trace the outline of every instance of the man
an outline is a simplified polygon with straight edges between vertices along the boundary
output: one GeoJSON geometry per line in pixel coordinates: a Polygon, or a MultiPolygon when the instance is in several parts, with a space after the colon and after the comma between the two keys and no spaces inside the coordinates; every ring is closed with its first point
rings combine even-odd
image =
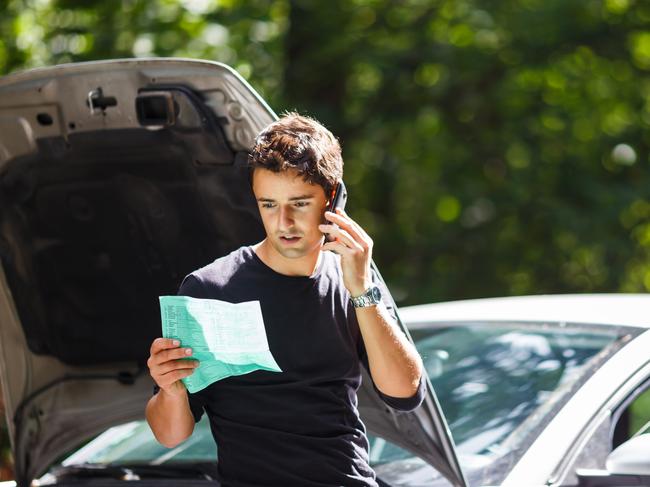
{"type": "Polygon", "coordinates": [[[159,390],[148,403],[145,415],[158,441],[171,448],[188,438],[204,410],[208,415],[219,453],[219,470],[223,486],[376,486],[375,475],[368,463],[368,442],[358,414],[356,392],[361,382],[360,367],[363,363],[369,370],[380,397],[395,409],[410,410],[421,404],[425,391],[420,357],[402,333],[385,304],[379,300],[370,272],[372,241],[365,231],[342,211],[326,212],[336,184],[341,180],[343,163],[339,143],[326,128],[309,118],[289,113],[260,133],[250,157],[253,190],[267,236],[262,242],[241,248],[186,276],[178,294],[234,302],[260,300],[270,351],[283,372],[258,371],[224,379],[189,395],[180,379],[189,376],[199,364],[187,359],[192,352],[174,340],[159,338],[153,342],[148,365],[159,390]],[[324,232],[333,240],[324,244],[324,232]]]}

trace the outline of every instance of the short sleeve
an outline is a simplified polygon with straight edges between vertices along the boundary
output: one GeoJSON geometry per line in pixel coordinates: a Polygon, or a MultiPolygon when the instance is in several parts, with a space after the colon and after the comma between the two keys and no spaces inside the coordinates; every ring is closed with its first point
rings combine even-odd
{"type": "MultiPolygon", "coordinates": [[[[198,298],[204,298],[204,293],[201,281],[193,275],[189,273],[183,280],[178,290],[177,295],[182,296],[186,296],[198,298]]],[[[188,399],[191,411],[195,421],[198,422],[201,418],[203,414],[205,405],[205,398],[198,392],[193,394],[188,392],[188,399]]],[[[159,387],[154,383],[153,393],[154,395],[158,393],[159,387]]]]}
{"type": "Polygon", "coordinates": [[[180,296],[185,296],[202,299],[206,298],[204,289],[202,283],[199,278],[192,274],[188,274],[183,280],[178,290],[177,295],[180,296]]]}
{"type": "Polygon", "coordinates": [[[190,408],[194,418],[195,422],[199,422],[205,410],[206,401],[204,397],[199,392],[192,394],[188,392],[188,400],[190,408]]]}

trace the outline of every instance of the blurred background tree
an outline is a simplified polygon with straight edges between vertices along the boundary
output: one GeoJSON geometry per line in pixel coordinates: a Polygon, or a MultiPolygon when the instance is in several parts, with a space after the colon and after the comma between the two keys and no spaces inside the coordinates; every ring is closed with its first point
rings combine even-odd
{"type": "Polygon", "coordinates": [[[345,0],[321,2],[301,0],[0,0],[0,73],[60,63],[135,56],[185,56],[220,61],[235,67],[278,112],[294,109],[322,120],[341,140],[346,164],[345,178],[350,192],[349,211],[376,240],[375,258],[399,304],[490,296],[570,292],[647,292],[650,285],[650,3],[637,0],[345,0]]]}
{"type": "Polygon", "coordinates": [[[293,108],[320,119],[339,136],[343,145],[351,212],[376,239],[375,257],[398,303],[406,304],[462,298],[539,293],[617,291],[646,292],[650,287],[650,181],[648,152],[650,115],[650,3],[631,0],[333,0],[324,3],[305,0],[0,0],[0,73],[59,63],[131,56],[186,56],[220,61],[235,67],[278,112],[293,108]]]}

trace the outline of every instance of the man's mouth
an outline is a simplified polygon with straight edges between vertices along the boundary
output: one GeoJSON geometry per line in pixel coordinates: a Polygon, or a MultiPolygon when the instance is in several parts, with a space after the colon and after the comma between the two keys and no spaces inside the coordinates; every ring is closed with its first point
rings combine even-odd
{"type": "Polygon", "coordinates": [[[297,242],[302,237],[296,236],[281,236],[280,239],[283,242],[288,244],[297,242]]]}

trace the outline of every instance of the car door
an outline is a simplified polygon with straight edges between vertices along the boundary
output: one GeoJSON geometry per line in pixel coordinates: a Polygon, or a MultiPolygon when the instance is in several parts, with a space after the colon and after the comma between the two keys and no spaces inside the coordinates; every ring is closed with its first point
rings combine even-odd
{"type": "Polygon", "coordinates": [[[636,362],[635,357],[630,353],[624,372],[617,378],[612,377],[609,381],[603,380],[600,388],[610,393],[605,401],[597,405],[588,423],[574,441],[564,457],[551,476],[551,485],[575,486],[578,482],[577,471],[587,469],[606,470],[606,459],[611,452],[650,423],[650,361],[643,363],[636,362]]]}

